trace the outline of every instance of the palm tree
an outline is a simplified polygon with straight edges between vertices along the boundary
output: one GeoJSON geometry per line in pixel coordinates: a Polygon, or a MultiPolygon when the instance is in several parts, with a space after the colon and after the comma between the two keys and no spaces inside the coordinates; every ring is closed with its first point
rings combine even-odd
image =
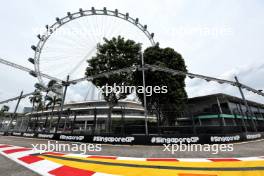
{"type": "Polygon", "coordinates": [[[10,106],[5,105],[3,106],[2,107],[0,111],[1,114],[5,112],[8,112],[10,108],[8,107],[10,106]]]}
{"type": "Polygon", "coordinates": [[[52,124],[54,113],[53,114],[56,105],[60,105],[62,103],[62,99],[56,95],[52,96],[47,95],[45,98],[45,101],[49,101],[48,102],[46,105],[46,107],[50,107],[50,106],[52,107],[51,112],[51,118],[49,124],[49,133],[52,127],[52,124]]]}
{"type": "Polygon", "coordinates": [[[0,118],[2,119],[0,124],[2,125],[2,123],[4,120],[5,116],[5,112],[8,112],[10,108],[8,107],[10,106],[5,105],[3,106],[2,107],[0,111],[0,118]]]}
{"type": "MultiPolygon", "coordinates": [[[[51,118],[53,118],[53,113],[55,106],[55,105],[60,104],[61,101],[58,96],[52,95],[53,96],[49,95],[48,95],[50,91],[55,92],[57,92],[57,90],[60,86],[57,82],[56,80],[50,80],[47,85],[46,93],[44,101],[45,109],[48,110],[51,106],[52,108],[52,112],[50,113],[51,117],[51,118]],[[45,102],[48,101],[48,103],[45,102]]],[[[46,116],[45,125],[44,124],[45,128],[46,128],[48,120],[48,113],[46,116]]],[[[50,118],[49,130],[49,132],[52,125],[51,123],[52,121],[52,119],[51,119],[50,118]]]]}
{"type": "Polygon", "coordinates": [[[30,103],[32,104],[32,108],[31,113],[29,117],[29,121],[27,125],[26,131],[28,131],[28,127],[29,128],[32,116],[33,113],[37,106],[36,106],[42,99],[42,97],[39,91],[37,90],[36,89],[33,95],[29,97],[30,103]]]}
{"type": "MultiPolygon", "coordinates": [[[[56,80],[50,80],[47,85],[48,86],[44,86],[38,83],[35,84],[35,88],[40,91],[42,91],[46,93],[44,100],[45,101],[40,101],[38,104],[38,108],[37,106],[38,111],[42,111],[41,115],[42,114],[43,114],[44,109],[48,110],[48,108],[53,104],[47,104],[46,101],[50,98],[47,98],[47,97],[50,91],[51,92],[55,92],[59,91],[56,89],[60,88],[60,86],[57,82],[56,80]]],[[[48,115],[47,113],[45,122],[44,126],[46,129],[48,119],[48,115]]]]}
{"type": "Polygon", "coordinates": [[[51,90],[55,87],[56,84],[57,86],[57,81],[55,80],[50,80],[47,85],[47,87],[50,91],[51,90]]]}
{"type": "MultiPolygon", "coordinates": [[[[36,103],[36,110],[37,112],[39,111],[43,112],[41,114],[43,114],[44,106],[45,106],[43,100],[42,102],[42,97],[41,94],[38,98],[37,102],[36,103]]],[[[37,113],[34,130],[34,131],[38,128],[39,120],[40,117],[41,119],[41,115],[39,117],[37,113]]]]}
{"type": "Polygon", "coordinates": [[[2,123],[4,118],[3,106],[0,111],[0,121],[1,119],[0,127],[2,127],[2,123]]]}

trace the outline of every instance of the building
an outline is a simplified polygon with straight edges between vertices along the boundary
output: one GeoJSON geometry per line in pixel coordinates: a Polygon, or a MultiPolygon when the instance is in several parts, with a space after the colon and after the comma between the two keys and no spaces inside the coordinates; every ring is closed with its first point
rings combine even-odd
{"type": "MultiPolygon", "coordinates": [[[[186,109],[176,120],[175,126],[171,127],[157,123],[157,116],[154,114],[148,113],[149,132],[152,134],[162,133],[177,134],[190,134],[197,133],[202,134],[210,133],[214,134],[233,133],[264,131],[264,105],[253,101],[246,101],[246,103],[240,98],[221,93],[191,98],[188,99],[186,109]]],[[[58,133],[66,133],[79,134],[83,133],[88,134],[102,134],[106,133],[108,122],[109,105],[104,101],[85,101],[87,102],[69,103],[64,105],[63,111],[60,115],[60,107],[58,106],[52,107],[46,110],[35,112],[27,112],[24,117],[17,120],[16,131],[54,132],[57,125],[58,127],[58,133]],[[60,123],[58,125],[58,118],[61,115],[60,123]]],[[[120,101],[113,109],[111,115],[112,132],[118,134],[122,133],[133,134],[144,134],[144,125],[145,121],[144,110],[140,102],[126,101],[120,101]]]]}
{"type": "MultiPolygon", "coordinates": [[[[58,130],[59,133],[87,133],[85,134],[94,133],[104,133],[106,130],[106,126],[108,122],[108,118],[109,108],[107,102],[103,101],[90,101],[74,103],[69,103],[64,105],[64,109],[62,114],[58,130]]],[[[144,113],[144,109],[141,104],[142,103],[131,101],[119,101],[117,105],[113,107],[111,115],[112,130],[117,133],[122,131],[123,125],[126,125],[126,127],[132,124],[135,125],[144,125],[145,119],[144,113]]],[[[24,118],[19,121],[17,126],[23,127],[16,130],[23,131],[44,131],[49,130],[50,132],[54,132],[57,124],[60,113],[60,107],[55,105],[54,110],[52,107],[47,110],[26,113],[24,118]],[[23,125],[19,124],[23,123],[23,125]]],[[[147,120],[151,123],[156,121],[156,117],[149,115],[147,120]]]]}
{"type": "Polygon", "coordinates": [[[264,106],[263,104],[251,101],[246,101],[246,103],[240,98],[232,96],[226,94],[218,93],[220,94],[215,94],[197,97],[191,98],[188,99],[188,108],[187,110],[190,115],[191,113],[192,118],[185,118],[179,119],[181,124],[194,124],[198,126],[213,126],[230,127],[236,129],[233,127],[242,127],[245,132],[245,130],[250,131],[264,131],[264,106]]]}
{"type": "Polygon", "coordinates": [[[20,119],[25,115],[22,113],[16,113],[16,115],[14,118],[14,113],[10,112],[5,112],[2,114],[0,114],[0,131],[4,131],[8,129],[9,128],[11,129],[15,127],[16,125],[16,119],[20,119]],[[12,121],[12,124],[9,123],[12,121]],[[12,120],[13,118],[13,122],[12,120]],[[9,126],[11,127],[8,127],[9,126]]]}
{"type": "Polygon", "coordinates": [[[32,111],[32,107],[24,107],[23,109],[23,113],[30,113],[32,111]]]}

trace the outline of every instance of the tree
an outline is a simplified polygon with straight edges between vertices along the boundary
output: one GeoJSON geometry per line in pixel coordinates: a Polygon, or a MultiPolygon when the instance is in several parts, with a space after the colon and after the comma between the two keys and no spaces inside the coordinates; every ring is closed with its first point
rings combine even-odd
{"type": "MultiPolygon", "coordinates": [[[[50,91],[55,90],[56,90],[56,87],[57,89],[59,85],[58,84],[56,80],[50,80],[47,84],[47,88],[45,92],[46,92],[44,100],[44,108],[42,108],[48,110],[51,106],[53,107],[52,110],[52,116],[53,114],[53,109],[54,111],[53,102],[55,101],[52,100],[54,95],[52,96],[48,96],[51,98],[47,98],[47,97],[50,92],[50,91]],[[48,104],[47,102],[48,100],[48,104]]],[[[44,126],[45,130],[47,128],[48,118],[48,112],[46,115],[45,124],[44,122],[44,126]]],[[[60,100],[59,101],[57,97],[56,98],[54,98],[58,100],[54,100],[58,102],[56,102],[57,104],[60,100]]]]}
{"type": "MultiPolygon", "coordinates": [[[[141,44],[135,42],[131,40],[125,40],[123,37],[119,36],[116,38],[114,37],[110,40],[104,38],[104,43],[97,46],[97,52],[96,56],[92,57],[88,62],[89,65],[86,70],[86,76],[90,76],[114,70],[116,70],[132,66],[137,63],[140,57],[141,53],[141,44]]],[[[114,85],[118,86],[131,85],[132,81],[132,74],[124,73],[118,73],[120,74],[109,75],[105,77],[93,79],[93,84],[101,88],[108,85],[113,87],[114,85]]],[[[111,133],[111,116],[113,108],[118,102],[121,99],[125,99],[129,92],[122,93],[113,92],[106,94],[104,87],[103,89],[103,94],[104,98],[108,104],[109,107],[107,125],[107,131],[111,133]]]]}
{"type": "Polygon", "coordinates": [[[52,107],[51,114],[51,118],[49,124],[49,128],[48,132],[49,130],[49,133],[52,127],[52,123],[54,114],[54,110],[56,105],[61,105],[62,101],[62,99],[56,95],[52,96],[46,95],[45,97],[45,101],[49,101],[48,102],[46,105],[47,110],[50,106],[52,107]]]}
{"type": "MultiPolygon", "coordinates": [[[[147,107],[150,112],[154,108],[157,112],[157,114],[162,114],[164,118],[163,117],[163,122],[165,122],[169,125],[175,125],[176,118],[179,114],[184,108],[186,99],[187,99],[187,94],[185,90],[185,75],[172,75],[165,72],[159,71],[149,70],[145,72],[146,82],[146,86],[153,86],[151,87],[157,86],[161,87],[163,86],[167,86],[167,93],[158,93],[152,92],[152,96],[147,96],[147,107]]],[[[158,66],[186,72],[187,71],[184,60],[180,54],[175,51],[171,48],[160,48],[158,44],[154,46],[147,48],[144,52],[144,58],[145,64],[157,65],[158,66]]],[[[134,76],[133,80],[136,86],[142,85],[142,74],[139,70],[133,74],[134,76]]],[[[137,92],[137,95],[143,103],[143,94],[137,92]]],[[[158,122],[159,124],[161,119],[158,116],[158,122]]]]}
{"type": "Polygon", "coordinates": [[[33,95],[29,97],[30,103],[32,104],[32,108],[31,113],[29,117],[29,121],[27,125],[26,131],[27,131],[30,125],[32,117],[32,115],[34,111],[35,110],[36,110],[38,103],[40,103],[42,101],[42,97],[40,92],[36,89],[33,94],[33,95]]]}
{"type": "MultiPolygon", "coordinates": [[[[62,90],[62,86],[59,84],[58,84],[56,80],[51,80],[46,84],[48,85],[44,86],[41,84],[37,83],[36,82],[35,87],[39,92],[43,92],[45,93],[44,100],[43,102],[41,98],[41,104],[40,101],[37,107],[37,111],[42,111],[42,115],[44,110],[44,109],[48,110],[48,108],[52,107],[52,116],[53,118],[53,113],[55,105],[60,104],[62,100],[61,99],[57,94],[62,90]],[[45,102],[48,101],[48,103],[45,102]]],[[[48,120],[48,115],[46,115],[45,124],[44,122],[44,127],[46,128],[48,120]]],[[[51,121],[50,123],[50,128],[51,126],[51,121]]],[[[52,119],[51,120],[52,122],[52,119]]]]}
{"type": "MultiPolygon", "coordinates": [[[[35,107],[37,112],[40,111],[42,112],[40,113],[43,114],[43,112],[45,105],[43,101],[42,100],[42,95],[40,95],[39,99],[36,103],[36,107],[35,107]]],[[[41,114],[40,117],[39,116],[37,113],[35,124],[34,131],[37,131],[35,130],[39,127],[39,117],[41,119],[41,114]]]]}
{"type": "Polygon", "coordinates": [[[10,108],[8,107],[10,106],[5,105],[3,106],[2,107],[0,111],[1,113],[8,112],[10,108]]]}
{"type": "Polygon", "coordinates": [[[2,124],[5,118],[5,112],[8,112],[10,108],[8,107],[10,106],[5,105],[3,106],[2,106],[0,111],[1,123],[2,124]]]}

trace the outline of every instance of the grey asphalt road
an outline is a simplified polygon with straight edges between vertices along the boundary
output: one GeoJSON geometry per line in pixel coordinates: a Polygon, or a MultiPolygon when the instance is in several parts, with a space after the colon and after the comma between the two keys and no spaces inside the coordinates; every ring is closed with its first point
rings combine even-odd
{"type": "Polygon", "coordinates": [[[22,166],[16,163],[1,155],[0,156],[0,176],[38,176],[38,174],[36,174],[22,166]]]}
{"type": "MultiPolygon", "coordinates": [[[[210,152],[202,151],[176,151],[173,155],[169,150],[164,151],[165,147],[163,146],[147,146],[111,145],[102,145],[102,151],[98,152],[86,152],[86,154],[99,155],[110,155],[128,157],[161,157],[190,158],[210,158],[229,157],[227,158],[236,157],[245,157],[260,156],[264,156],[264,140],[257,140],[259,141],[254,141],[243,143],[237,143],[233,145],[233,151],[229,152],[220,152],[217,154],[211,154],[213,153],[212,149],[210,152]]],[[[36,176],[36,174],[30,171],[10,160],[0,155],[0,176],[36,176]]],[[[38,139],[34,139],[17,137],[5,136],[0,136],[0,144],[7,144],[20,146],[25,147],[32,147],[32,144],[36,145],[37,144],[48,144],[48,140],[38,139]]],[[[50,141],[50,143],[65,144],[77,144],[75,143],[50,141]]],[[[61,151],[59,152],[72,153],[81,153],[81,151],[61,151]]],[[[78,143],[79,145],[82,143],[78,143]]]]}

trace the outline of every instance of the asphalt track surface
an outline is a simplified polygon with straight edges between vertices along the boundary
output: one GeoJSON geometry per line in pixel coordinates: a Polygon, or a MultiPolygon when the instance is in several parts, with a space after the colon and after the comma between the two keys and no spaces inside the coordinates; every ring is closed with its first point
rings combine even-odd
{"type": "MultiPolygon", "coordinates": [[[[102,145],[102,151],[98,152],[87,152],[84,154],[99,155],[108,155],[128,157],[141,157],[146,158],[150,157],[169,158],[173,157],[182,158],[215,158],[226,157],[224,158],[233,157],[245,157],[260,156],[264,156],[264,140],[256,140],[258,141],[253,141],[234,144],[234,148],[232,152],[220,152],[217,154],[213,154],[213,152],[193,151],[194,152],[186,151],[187,152],[180,151],[174,152],[174,154],[168,151],[164,151],[165,147],[163,146],[148,146],[132,145],[134,146],[126,145],[107,145],[109,144],[102,145]]],[[[0,144],[6,144],[32,148],[32,144],[47,144],[49,140],[41,139],[36,139],[18,137],[6,136],[0,136],[0,144]]],[[[61,141],[59,143],[64,144],[71,143],[69,142],[65,142],[61,141]]],[[[79,152],[75,152],[69,151],[69,153],[81,153],[79,152]]],[[[57,151],[62,152],[67,153],[67,151],[57,151]]],[[[55,141],[50,141],[51,143],[55,143],[55,141]]],[[[77,144],[76,142],[72,142],[73,143],[77,144]]]]}
{"type": "MultiPolygon", "coordinates": [[[[185,171],[195,171],[191,176],[196,176],[195,173],[199,173],[203,176],[205,171],[225,171],[225,175],[229,172],[230,175],[240,175],[242,170],[244,175],[262,175],[264,171],[264,167],[263,162],[259,163],[255,162],[255,164],[243,162],[232,164],[233,168],[229,168],[231,162],[227,163],[222,162],[213,166],[209,164],[199,163],[194,164],[187,163],[180,165],[173,165],[172,163],[164,162],[166,163],[161,162],[148,164],[137,161],[137,162],[115,162],[107,160],[83,160],[83,158],[67,158],[59,156],[47,155],[42,155],[39,157],[58,163],[82,168],[88,165],[100,165],[104,167],[100,168],[94,167],[103,172],[114,174],[121,174],[119,173],[112,173],[113,167],[120,168],[120,173],[123,169],[128,174],[123,174],[129,176],[133,173],[137,173],[141,169],[140,173],[133,175],[142,175],[142,170],[146,175],[153,174],[153,170],[158,170],[160,174],[171,175],[179,174],[184,176],[185,171]],[[178,170],[185,170],[181,173],[178,173],[178,170]],[[219,166],[216,169],[215,166],[219,166]]],[[[98,152],[88,152],[85,154],[96,155],[109,155],[127,157],[157,158],[234,158],[243,157],[264,156],[264,140],[258,140],[245,143],[240,143],[234,144],[234,151],[230,152],[221,152],[216,155],[209,152],[176,152],[172,154],[169,152],[164,152],[164,146],[134,146],[106,145],[102,145],[102,151],[98,152]]],[[[0,155],[0,176],[15,176],[17,175],[22,176],[26,175],[29,176],[34,176],[38,175],[34,173],[14,162],[0,155]]],[[[0,144],[6,144],[32,148],[32,144],[47,144],[47,140],[32,139],[6,136],[0,136],[0,144]]],[[[217,176],[222,174],[220,173],[214,172],[213,175],[208,174],[204,176],[217,176]]]]}
{"type": "Polygon", "coordinates": [[[34,173],[33,172],[18,164],[5,157],[1,155],[0,156],[0,175],[3,176],[39,176],[38,174],[34,173]]]}

